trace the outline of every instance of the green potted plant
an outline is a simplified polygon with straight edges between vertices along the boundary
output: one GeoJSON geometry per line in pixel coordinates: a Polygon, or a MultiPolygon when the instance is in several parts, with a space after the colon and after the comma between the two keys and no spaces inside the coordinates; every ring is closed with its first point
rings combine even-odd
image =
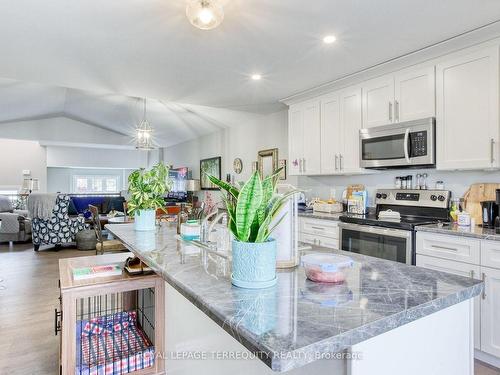
{"type": "Polygon", "coordinates": [[[128,209],[128,213],[134,217],[134,229],[138,231],[146,231],[155,230],[155,218],[157,209],[165,206],[164,195],[171,189],[171,181],[168,175],[169,168],[161,162],[153,166],[149,171],[143,168],[133,171],[128,177],[130,199],[127,203],[128,209]]]}
{"type": "Polygon", "coordinates": [[[234,237],[232,244],[232,273],[231,278],[233,285],[245,288],[263,288],[273,286],[276,282],[276,241],[270,237],[273,231],[280,223],[284,216],[280,216],[280,212],[290,196],[298,191],[290,191],[283,195],[276,195],[276,187],[281,169],[263,179],[258,172],[254,172],[247,182],[240,189],[213,176],[209,176],[210,181],[225,192],[224,200],[228,215],[228,226],[234,237]]]}

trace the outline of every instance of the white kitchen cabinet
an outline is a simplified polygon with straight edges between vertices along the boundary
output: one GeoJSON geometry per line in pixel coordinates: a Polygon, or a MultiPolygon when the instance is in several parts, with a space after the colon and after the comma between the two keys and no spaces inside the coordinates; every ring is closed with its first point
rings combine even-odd
{"type": "MultiPolygon", "coordinates": [[[[442,259],[424,255],[417,254],[416,259],[416,264],[417,266],[466,277],[471,277],[475,279],[481,279],[480,267],[476,265],[472,265],[455,261],[442,259]]],[[[479,350],[481,346],[481,297],[479,296],[474,298],[474,347],[479,350]]],[[[437,286],[439,289],[440,285],[437,286]]]]}
{"type": "Polygon", "coordinates": [[[360,173],[359,160],[359,131],[362,125],[361,96],[361,89],[357,87],[345,89],[328,96],[322,98],[321,103],[321,174],[343,174],[360,173]]]}
{"type": "Polygon", "coordinates": [[[342,90],[339,94],[341,131],[340,136],[341,143],[339,161],[339,169],[342,174],[357,173],[361,172],[360,163],[359,132],[362,127],[362,103],[361,88],[355,87],[342,90]]]}
{"type": "Polygon", "coordinates": [[[471,264],[479,265],[480,263],[481,240],[465,237],[422,232],[418,232],[416,242],[417,254],[427,255],[444,259],[459,261],[471,264]]]}
{"type": "Polygon", "coordinates": [[[363,127],[368,128],[381,125],[385,125],[393,122],[393,114],[394,110],[393,106],[394,94],[394,79],[393,75],[388,75],[365,82],[362,87],[363,102],[363,127]]]}
{"type": "Polygon", "coordinates": [[[341,152],[341,134],[340,109],[339,94],[335,93],[326,97],[322,98],[321,103],[321,174],[335,174],[339,172],[339,155],[341,152]]]}
{"type": "Polygon", "coordinates": [[[291,106],[289,110],[289,124],[288,128],[289,144],[289,161],[288,170],[290,175],[300,175],[302,172],[302,162],[301,158],[303,157],[303,111],[301,107],[291,106]]]}
{"type": "Polygon", "coordinates": [[[452,55],[446,58],[436,66],[436,126],[437,154],[436,167],[441,170],[452,169],[486,169],[499,167],[498,152],[499,124],[499,52],[498,47],[490,47],[482,50],[472,52],[467,51],[452,55]]]}
{"type": "Polygon", "coordinates": [[[315,101],[306,104],[304,108],[304,126],[303,135],[304,147],[303,174],[309,175],[320,174],[321,139],[320,126],[321,122],[320,117],[320,101],[315,101]]]}
{"type": "Polygon", "coordinates": [[[365,82],[362,89],[363,93],[363,128],[369,128],[375,126],[383,125],[435,116],[435,73],[434,66],[415,66],[372,80],[365,82]]]}
{"type": "Polygon", "coordinates": [[[482,351],[500,358],[500,270],[486,267],[481,267],[482,276],[485,282],[485,291],[482,296],[481,317],[481,349],[482,351]]]}
{"type": "Polygon", "coordinates": [[[290,163],[289,171],[290,175],[320,174],[321,143],[320,124],[320,102],[318,100],[295,105],[290,107],[289,112],[289,147],[290,163]]]}
{"type": "Polygon", "coordinates": [[[500,269],[500,241],[482,241],[481,254],[481,266],[500,269]]]}
{"type": "Polygon", "coordinates": [[[327,220],[303,217],[299,217],[299,239],[303,242],[333,249],[339,249],[339,233],[338,222],[333,220],[327,220]]]}
{"type": "Polygon", "coordinates": [[[394,77],[395,83],[394,114],[394,122],[399,122],[415,120],[435,116],[435,66],[429,66],[427,67],[414,67],[397,72],[394,77]]]}

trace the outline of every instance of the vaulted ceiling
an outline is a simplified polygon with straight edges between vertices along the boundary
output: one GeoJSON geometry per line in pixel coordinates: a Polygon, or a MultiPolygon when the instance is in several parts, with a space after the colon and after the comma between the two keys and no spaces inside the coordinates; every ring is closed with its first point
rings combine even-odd
{"type": "Polygon", "coordinates": [[[0,77],[101,92],[113,92],[125,95],[158,98],[165,102],[177,102],[263,112],[278,109],[278,99],[429,45],[496,20],[500,19],[500,1],[496,0],[279,0],[224,0],[225,20],[216,30],[202,31],[191,26],[185,16],[185,0],[2,0],[0,4],[0,77]],[[339,40],[331,45],[323,45],[322,36],[334,33],[339,40]],[[260,72],[264,78],[256,83],[248,78],[254,72],[260,72]]]}

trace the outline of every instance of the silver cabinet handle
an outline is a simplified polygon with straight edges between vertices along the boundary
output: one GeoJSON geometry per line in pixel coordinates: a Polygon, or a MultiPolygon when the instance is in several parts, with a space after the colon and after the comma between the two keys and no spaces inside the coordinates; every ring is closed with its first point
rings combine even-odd
{"type": "MultiPolygon", "coordinates": [[[[485,300],[486,298],[486,283],[483,287],[482,299],[485,300]]],[[[486,275],[483,271],[482,276],[482,280],[485,284],[486,282],[486,275]]]]}
{"type": "Polygon", "coordinates": [[[302,162],[300,158],[298,159],[299,169],[299,173],[303,172],[302,171],[302,162]]]}
{"type": "Polygon", "coordinates": [[[444,246],[435,245],[431,245],[432,248],[446,250],[450,250],[456,252],[457,250],[458,249],[444,246]]]}
{"type": "Polygon", "coordinates": [[[394,113],[395,121],[399,121],[400,114],[399,113],[399,102],[396,100],[395,99],[394,106],[394,113]]]}
{"type": "Polygon", "coordinates": [[[392,106],[393,106],[392,102],[389,102],[389,120],[391,123],[393,119],[392,112],[392,106]]]}
{"type": "Polygon", "coordinates": [[[490,159],[492,164],[493,164],[495,159],[494,158],[494,150],[495,140],[496,139],[492,138],[490,140],[490,159]]]}
{"type": "Polygon", "coordinates": [[[338,170],[338,154],[335,154],[335,170],[338,170]]]}
{"type": "Polygon", "coordinates": [[[339,169],[342,170],[343,170],[343,164],[342,166],[343,159],[343,155],[341,154],[339,154],[339,169]]]}
{"type": "Polygon", "coordinates": [[[301,159],[303,160],[303,172],[306,172],[306,159],[305,158],[301,159]]]}
{"type": "Polygon", "coordinates": [[[314,226],[311,226],[311,228],[317,230],[323,231],[327,228],[318,227],[314,226]]]}
{"type": "Polygon", "coordinates": [[[471,270],[470,273],[470,278],[472,278],[473,280],[474,276],[474,270],[471,270]]]}

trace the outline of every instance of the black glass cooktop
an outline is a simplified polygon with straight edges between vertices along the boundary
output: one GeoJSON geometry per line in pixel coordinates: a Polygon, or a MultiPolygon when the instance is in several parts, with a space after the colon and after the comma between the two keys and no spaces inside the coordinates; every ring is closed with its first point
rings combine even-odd
{"type": "Polygon", "coordinates": [[[347,213],[339,217],[340,221],[348,223],[377,226],[389,228],[392,228],[408,230],[414,230],[415,226],[437,223],[438,221],[437,219],[417,217],[406,216],[402,216],[400,221],[390,220],[378,220],[375,213],[371,214],[363,215],[351,214],[347,213]]]}

